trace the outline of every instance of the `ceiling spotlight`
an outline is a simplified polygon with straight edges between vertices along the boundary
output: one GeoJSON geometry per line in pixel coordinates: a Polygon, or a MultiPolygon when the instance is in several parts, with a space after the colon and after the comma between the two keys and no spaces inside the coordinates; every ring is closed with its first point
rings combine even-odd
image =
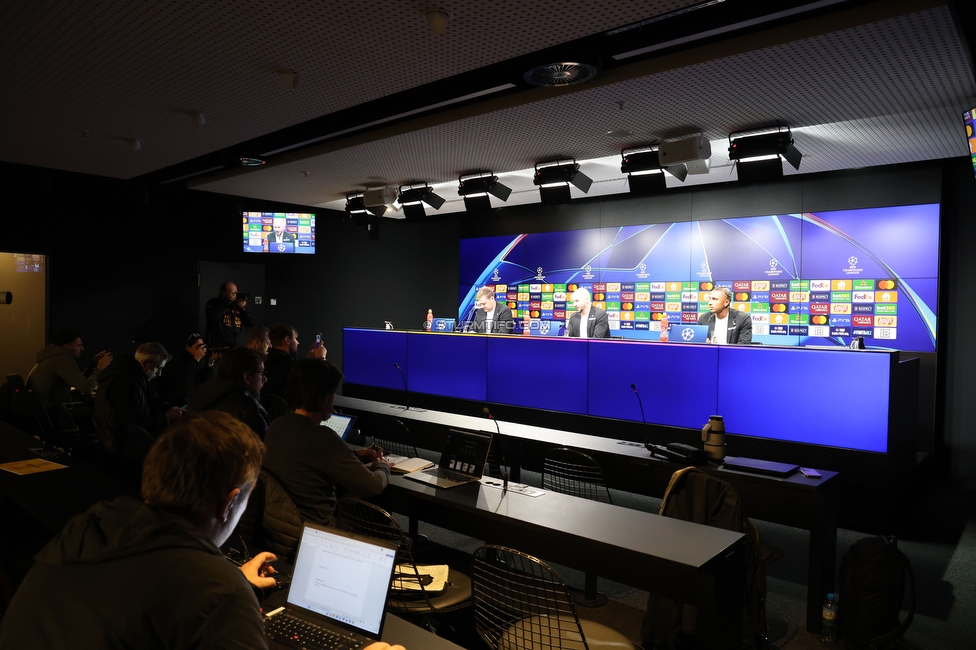
{"type": "Polygon", "coordinates": [[[206,118],[205,114],[201,111],[196,110],[192,110],[187,113],[189,117],[193,124],[199,127],[204,126],[206,122],[206,118]]]}
{"type": "Polygon", "coordinates": [[[250,167],[258,167],[264,165],[266,161],[262,159],[254,157],[239,157],[238,161],[241,166],[250,167]]]}
{"type": "Polygon", "coordinates": [[[282,71],[279,73],[287,89],[292,89],[292,90],[297,88],[299,83],[300,78],[298,73],[294,71],[282,71]]]}
{"type": "Polygon", "coordinates": [[[540,187],[540,195],[543,204],[567,203],[571,201],[570,183],[585,194],[590,188],[593,180],[579,171],[579,164],[573,159],[547,162],[536,164],[532,183],[540,187]]]}
{"type": "Polygon", "coordinates": [[[740,182],[754,182],[775,180],[784,176],[781,160],[786,160],[793,168],[798,170],[803,155],[795,147],[790,128],[786,127],[776,127],[776,130],[735,137],[735,133],[729,135],[729,159],[736,162],[737,175],[740,182]]]}
{"type": "Polygon", "coordinates": [[[436,210],[443,206],[446,200],[433,192],[432,188],[426,183],[418,183],[409,185],[400,186],[398,196],[399,202],[403,208],[405,219],[417,219],[426,217],[424,203],[436,210]]]}
{"type": "Polygon", "coordinates": [[[452,17],[450,13],[441,8],[430,8],[424,11],[424,15],[429,29],[435,35],[442,35],[446,30],[449,22],[452,17]]]}
{"type": "Polygon", "coordinates": [[[649,194],[664,191],[667,187],[662,168],[660,164],[658,148],[654,146],[622,150],[621,172],[628,174],[628,181],[631,193],[636,194],[649,194]]]}
{"type": "Polygon", "coordinates": [[[489,194],[503,201],[507,201],[512,192],[510,188],[498,182],[498,178],[489,171],[459,176],[458,194],[463,197],[466,210],[470,212],[487,210],[491,209],[489,194]]]}
{"type": "Polygon", "coordinates": [[[375,206],[367,206],[363,192],[347,194],[346,201],[345,210],[350,217],[355,219],[359,223],[364,223],[368,224],[371,216],[381,216],[386,212],[387,206],[382,204],[375,206]]]}
{"type": "Polygon", "coordinates": [[[133,151],[140,151],[142,146],[141,140],[137,138],[125,138],[126,142],[133,151]]]}

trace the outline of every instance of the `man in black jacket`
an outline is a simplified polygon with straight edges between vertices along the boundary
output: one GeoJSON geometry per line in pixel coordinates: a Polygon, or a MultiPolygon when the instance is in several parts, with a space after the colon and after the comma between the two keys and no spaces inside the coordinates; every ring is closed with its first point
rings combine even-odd
{"type": "Polygon", "coordinates": [[[210,410],[218,410],[227,413],[247,425],[263,439],[270,420],[268,413],[262,406],[259,401],[265,381],[265,364],[263,355],[250,348],[234,348],[221,357],[216,378],[198,387],[188,402],[187,409],[189,413],[197,413],[210,410]]]}
{"type": "Polygon", "coordinates": [[[206,342],[210,348],[226,348],[246,345],[246,333],[245,328],[252,325],[251,317],[246,310],[247,299],[238,296],[237,286],[232,282],[224,282],[220,287],[218,297],[209,300],[205,307],[207,321],[206,336],[206,342]]]}
{"type": "Polygon", "coordinates": [[[166,405],[150,398],[148,382],[157,376],[171,356],[160,343],[150,342],[139,345],[133,357],[124,356],[116,359],[100,374],[99,386],[94,403],[94,421],[108,458],[110,470],[124,480],[136,480],[143,460],[153,442],[169,421],[180,418],[183,410],[175,406],[166,409],[166,405]]]}
{"type": "Polygon", "coordinates": [[[750,344],[752,340],[752,323],[750,314],[731,308],[732,291],[726,287],[713,289],[709,295],[709,313],[703,314],[698,320],[698,325],[708,325],[707,338],[708,342],[719,344],[750,344]]]}

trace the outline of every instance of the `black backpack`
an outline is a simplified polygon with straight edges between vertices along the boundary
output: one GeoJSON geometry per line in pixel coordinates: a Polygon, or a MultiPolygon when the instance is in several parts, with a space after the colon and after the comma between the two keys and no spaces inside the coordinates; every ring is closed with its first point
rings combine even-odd
{"type": "Polygon", "coordinates": [[[875,536],[856,541],[842,558],[840,572],[840,598],[838,610],[840,637],[846,641],[846,647],[875,649],[882,648],[900,638],[912,623],[915,607],[915,590],[913,573],[908,558],[897,548],[897,540],[891,536],[875,536]],[[900,613],[905,593],[906,579],[909,587],[907,618],[901,622],[900,613]]]}

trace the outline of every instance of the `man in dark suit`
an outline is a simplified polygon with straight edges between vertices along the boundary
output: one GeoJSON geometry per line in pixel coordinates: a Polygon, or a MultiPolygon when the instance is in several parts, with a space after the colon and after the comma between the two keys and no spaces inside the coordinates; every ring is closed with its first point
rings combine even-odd
{"type": "Polygon", "coordinates": [[[608,314],[603,310],[592,305],[589,291],[584,288],[579,288],[570,296],[576,310],[567,323],[566,336],[582,338],[610,338],[608,314]],[[585,318],[586,328],[581,332],[580,322],[585,318]]]}
{"type": "Polygon", "coordinates": [[[712,290],[709,296],[709,313],[702,315],[698,320],[698,325],[708,325],[707,341],[712,343],[723,344],[750,344],[752,340],[752,320],[749,314],[731,308],[732,292],[728,287],[712,290]]]}
{"type": "Polygon", "coordinates": [[[512,312],[508,306],[495,300],[494,288],[489,287],[482,287],[475,296],[478,307],[471,325],[470,331],[480,333],[496,333],[509,334],[513,331],[514,323],[512,312]]]}

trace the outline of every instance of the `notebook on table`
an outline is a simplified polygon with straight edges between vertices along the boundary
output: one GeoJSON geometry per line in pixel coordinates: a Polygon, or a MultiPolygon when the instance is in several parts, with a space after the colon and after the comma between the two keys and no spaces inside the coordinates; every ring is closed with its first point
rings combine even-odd
{"type": "Polygon", "coordinates": [[[406,478],[438,487],[447,488],[480,481],[486,465],[492,437],[489,433],[450,429],[443,449],[438,467],[431,468],[406,474],[406,478]]]}
{"type": "Polygon", "coordinates": [[[786,477],[791,475],[796,472],[799,468],[798,464],[776,462],[744,457],[726,457],[723,462],[723,467],[739,471],[779,477],[786,477]]]}
{"type": "Polygon", "coordinates": [[[356,421],[356,416],[334,413],[327,419],[322,421],[320,424],[332,429],[345,441],[348,435],[354,430],[354,425],[356,421]]]}
{"type": "Polygon", "coordinates": [[[265,633],[271,648],[361,648],[380,639],[384,621],[385,609],[395,567],[397,545],[311,524],[305,524],[299,544],[286,604],[264,616],[265,633]]]}

